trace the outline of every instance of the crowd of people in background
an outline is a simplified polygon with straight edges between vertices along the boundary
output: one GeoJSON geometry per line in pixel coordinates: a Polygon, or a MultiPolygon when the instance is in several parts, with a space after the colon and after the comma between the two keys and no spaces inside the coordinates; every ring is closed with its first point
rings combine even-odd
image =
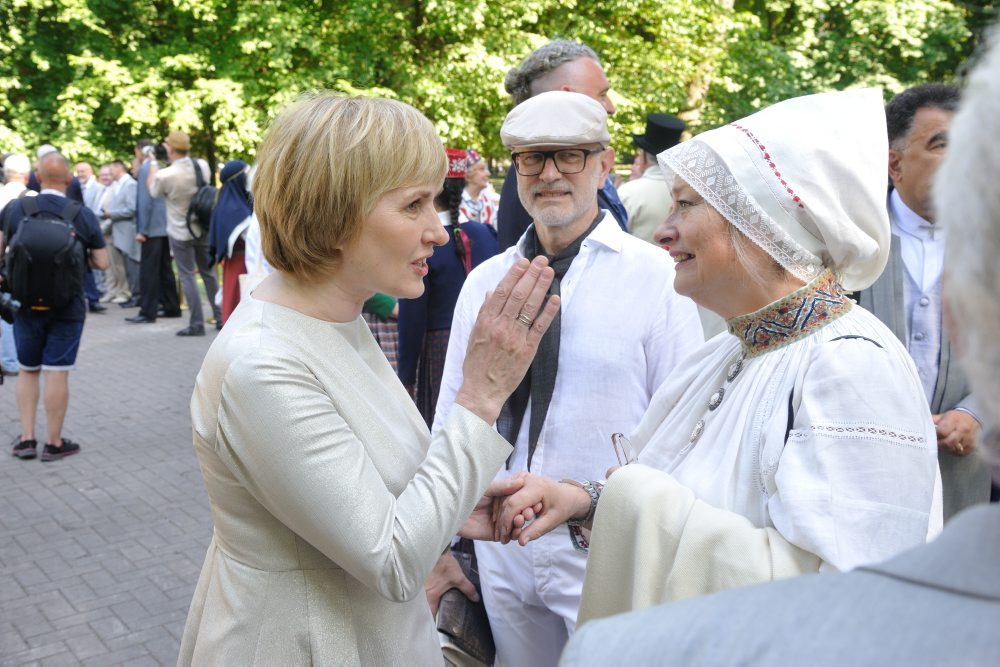
{"type": "MultiPolygon", "coordinates": [[[[161,142],[139,139],[129,160],[72,165],[53,145],[3,157],[0,252],[38,205],[67,218],[87,251],[78,295],[64,311],[28,303],[0,329],[3,375],[17,376],[22,432],[12,444],[14,457],[34,459],[40,372],[44,372],[48,427],[41,460],[54,460],[81,450],[60,433],[85,312],[106,316],[112,305],[138,311],[124,318],[129,326],[190,315],[179,337],[202,336],[236,318],[247,331],[263,327],[294,355],[324,355],[318,344],[293,340],[297,327],[325,341],[372,383],[351,394],[335,365],[315,364],[330,397],[367,418],[381,391],[388,426],[347,424],[379,469],[393,466],[366,445],[392,436],[470,471],[476,494],[438,470],[426,472],[432,483],[450,487],[466,515],[485,488],[495,508],[488,531],[463,527],[461,535],[477,539],[478,583],[460,565],[441,524],[411,548],[431,611],[452,587],[485,604],[498,664],[556,665],[578,622],[772,579],[872,565],[933,538],[957,512],[998,497],[987,463],[976,455],[992,397],[976,395],[956,359],[943,300],[946,230],[932,201],[932,186],[963,91],[955,85],[927,84],[902,92],[884,108],[881,90],[838,92],[789,100],[684,142],[685,123],[663,109],[650,110],[643,133],[633,135],[632,179],[617,186],[607,118],[616,112],[600,57],[587,45],[558,39],[530,53],[504,80],[513,104],[500,135],[512,158],[498,195],[486,160],[474,149],[447,148],[445,177],[429,167],[418,185],[386,164],[364,175],[396,181],[363,184],[380,198],[363,225],[324,236],[313,218],[345,204],[313,201],[332,185],[318,182],[300,206],[281,191],[282,144],[274,129],[265,144],[266,210],[254,209],[256,167],[237,159],[225,163],[217,176],[191,154],[191,137],[175,129],[161,142]],[[481,335],[491,309],[508,311],[523,295],[493,292],[519,281],[560,308],[550,312],[528,298],[508,315],[527,330],[506,374],[485,410],[469,397],[504,360],[483,353],[481,335]],[[434,250],[412,260],[405,279],[374,269],[378,252],[404,254],[382,211],[396,191],[421,186],[401,211],[426,226],[417,245],[434,250]],[[366,324],[395,378],[344,323],[336,336],[314,323],[327,317],[320,296],[366,324]],[[360,292],[382,285],[358,310],[318,275],[323,255],[334,273],[360,292]],[[472,431],[489,444],[490,470],[478,468],[456,451],[472,431]],[[190,212],[205,185],[215,188],[211,225],[200,227],[190,212]],[[377,240],[367,226],[386,226],[377,240]]],[[[245,488],[295,540],[305,536],[321,571],[329,560],[368,582],[344,589],[380,619],[425,631],[411,602],[393,609],[369,589],[389,585],[336,536],[291,492],[253,475],[257,452],[219,453],[218,435],[228,428],[249,443],[292,417],[277,414],[265,425],[265,396],[221,383],[229,364],[240,364],[233,337],[205,365],[221,373],[199,379],[195,431],[202,467],[217,480],[231,473],[229,457],[243,457],[227,490],[210,487],[224,506],[233,487],[245,488]],[[227,418],[215,389],[262,407],[227,418]]],[[[414,155],[427,150],[429,122],[406,105],[361,105],[320,97],[296,105],[278,127],[298,140],[326,130],[305,127],[296,115],[323,112],[334,125],[351,113],[395,118],[392,130],[414,155]]],[[[202,617],[218,603],[210,580],[201,582],[185,636],[182,662],[237,650],[202,617]]],[[[308,659],[358,643],[369,657],[396,655],[394,644],[356,627],[308,659]]],[[[419,457],[387,487],[399,494],[424,472],[419,457]]],[[[439,502],[415,490],[404,500],[415,517],[439,502]]],[[[598,650],[614,626],[600,624],[586,640],[598,650]]],[[[271,373],[269,352],[239,372],[271,373]]],[[[393,507],[381,483],[364,488],[355,489],[393,507]]],[[[224,567],[225,549],[212,545],[205,567],[224,567]]],[[[316,473],[292,466],[289,473],[317,483],[316,473]]],[[[568,659],[587,660],[579,641],[568,659]]],[[[289,416],[303,407],[288,400],[289,416]]]]}

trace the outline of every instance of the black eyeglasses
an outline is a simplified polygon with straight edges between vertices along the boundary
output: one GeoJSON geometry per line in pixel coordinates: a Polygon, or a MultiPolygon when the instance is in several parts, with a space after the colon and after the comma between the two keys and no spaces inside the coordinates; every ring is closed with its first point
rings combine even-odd
{"type": "Polygon", "coordinates": [[[540,174],[544,171],[546,160],[552,159],[557,170],[564,175],[580,173],[585,169],[588,156],[605,151],[604,146],[590,149],[562,149],[550,151],[536,151],[516,152],[511,154],[517,173],[523,176],[535,176],[540,174]]]}

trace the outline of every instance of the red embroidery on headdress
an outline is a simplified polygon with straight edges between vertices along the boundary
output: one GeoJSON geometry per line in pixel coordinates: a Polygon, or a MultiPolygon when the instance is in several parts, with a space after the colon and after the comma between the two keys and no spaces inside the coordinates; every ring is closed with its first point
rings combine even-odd
{"type": "Polygon", "coordinates": [[[765,147],[755,136],[750,130],[736,123],[731,123],[731,126],[741,131],[751,139],[761,152],[763,157],[766,161],[781,185],[785,187],[788,194],[792,195],[792,200],[796,203],[799,208],[805,208],[799,196],[794,193],[794,191],[781,176],[775,165],[765,147]]]}

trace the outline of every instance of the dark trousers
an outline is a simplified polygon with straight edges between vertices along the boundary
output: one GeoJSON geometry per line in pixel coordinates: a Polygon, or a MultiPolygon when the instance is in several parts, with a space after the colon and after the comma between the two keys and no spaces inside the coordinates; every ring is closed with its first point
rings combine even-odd
{"type": "Polygon", "coordinates": [[[180,312],[179,298],[177,293],[175,276],[172,269],[168,238],[164,237],[150,237],[142,244],[141,253],[139,282],[142,288],[140,298],[140,314],[151,319],[156,319],[158,308],[162,303],[165,313],[175,314],[180,312]]]}

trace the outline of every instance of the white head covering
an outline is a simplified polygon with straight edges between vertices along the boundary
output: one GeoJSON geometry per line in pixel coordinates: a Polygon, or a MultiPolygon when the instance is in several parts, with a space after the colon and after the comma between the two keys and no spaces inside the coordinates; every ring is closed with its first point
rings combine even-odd
{"type": "Polygon", "coordinates": [[[518,105],[507,115],[500,131],[502,143],[509,149],[539,146],[575,146],[596,143],[606,146],[611,142],[607,126],[607,111],[595,100],[580,93],[565,91],[549,91],[532,97],[518,105]]]}
{"type": "Polygon", "coordinates": [[[886,206],[888,144],[882,94],[877,88],[806,96],[782,101],[744,119],[704,133],[657,156],[664,170],[681,177],[737,228],[797,278],[809,282],[826,267],[832,268],[845,290],[852,291],[870,286],[883,271],[889,254],[890,227],[886,206]]]}

